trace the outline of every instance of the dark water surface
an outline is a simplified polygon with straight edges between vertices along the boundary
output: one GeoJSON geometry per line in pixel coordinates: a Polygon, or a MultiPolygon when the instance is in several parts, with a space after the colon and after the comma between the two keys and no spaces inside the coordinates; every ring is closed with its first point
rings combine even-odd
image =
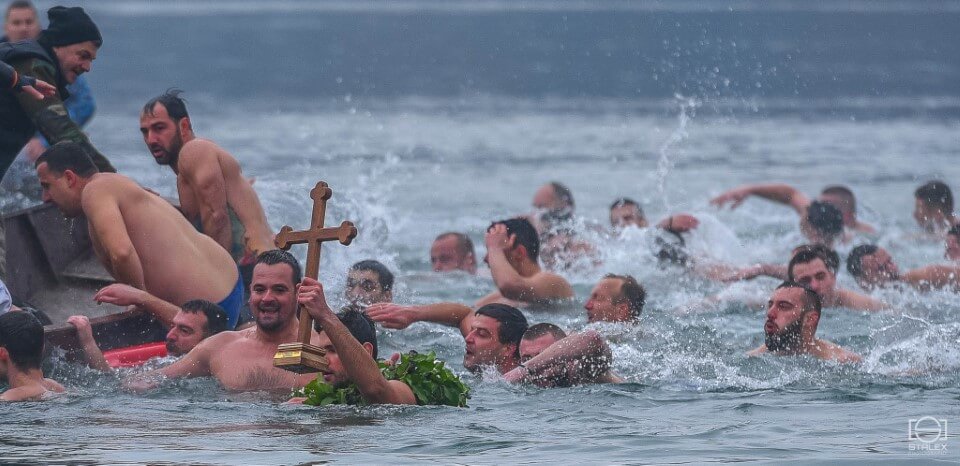
{"type": "MultiPolygon", "coordinates": [[[[605,224],[608,203],[624,194],[642,201],[651,219],[683,209],[704,221],[690,245],[730,263],[781,262],[800,239],[792,211],[752,200],[733,213],[709,208],[708,197],[742,182],[790,181],[811,195],[827,184],[846,183],[857,192],[861,218],[881,228],[875,240],[889,249],[902,269],[942,261],[942,242],[918,239],[911,215],[913,188],[936,176],[957,187],[960,140],[960,10],[954,2],[536,2],[262,2],[234,0],[220,2],[97,1],[84,3],[101,26],[106,42],[90,76],[100,107],[89,135],[123,172],[163,194],[176,194],[170,169],[155,166],[139,137],[137,116],[143,102],[173,85],[185,89],[196,131],[237,155],[259,192],[272,225],[305,225],[310,213],[305,193],[321,178],[336,189],[328,218],[354,220],[362,232],[353,246],[325,248],[321,277],[334,294],[343,288],[343,271],[356,260],[376,257],[398,273],[397,302],[473,301],[492,287],[487,271],[477,278],[429,273],[428,246],[439,231],[469,232],[483,256],[482,231],[491,220],[527,211],[535,187],[554,178],[572,187],[581,217],[605,224]]],[[[614,238],[597,237],[603,265],[567,271],[578,301],[554,312],[529,314],[531,322],[552,321],[573,332],[586,326],[582,304],[596,280],[607,272],[631,273],[646,285],[650,298],[638,329],[598,326],[609,337],[623,385],[547,390],[506,386],[493,377],[467,378],[475,393],[468,408],[310,408],[282,406],[267,394],[230,395],[207,379],[178,383],[143,397],[121,392],[116,379],[55,361],[49,369],[72,393],[52,402],[0,406],[0,462],[283,464],[328,461],[351,463],[548,463],[869,462],[959,461],[960,443],[951,435],[942,454],[914,450],[922,443],[908,438],[908,421],[929,416],[960,426],[960,298],[950,293],[881,292],[896,310],[869,315],[836,308],[825,311],[818,334],[864,355],[864,364],[845,368],[801,358],[746,358],[743,353],[761,343],[763,316],[734,299],[765,300],[775,282],[763,280],[726,288],[657,267],[644,247],[648,234],[633,230],[614,238]],[[727,299],[717,306],[692,306],[716,292],[727,299]]],[[[419,323],[404,331],[382,331],[380,352],[433,349],[460,372],[463,341],[453,330],[419,323]]],[[[841,271],[839,285],[856,289],[850,276],[841,271]]],[[[7,204],[28,201],[8,193],[7,204]]]]}

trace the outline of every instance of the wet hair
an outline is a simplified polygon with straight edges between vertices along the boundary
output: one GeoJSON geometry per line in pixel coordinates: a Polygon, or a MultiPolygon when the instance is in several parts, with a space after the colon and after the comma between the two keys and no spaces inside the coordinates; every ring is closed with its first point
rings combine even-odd
{"type": "Polygon", "coordinates": [[[637,211],[641,217],[645,217],[644,211],[640,205],[634,200],[630,198],[626,197],[622,197],[617,199],[610,205],[609,210],[625,206],[633,206],[637,211]]]}
{"type": "Polygon", "coordinates": [[[851,190],[845,186],[839,185],[832,185],[827,187],[826,187],[821,191],[821,195],[829,195],[843,198],[847,204],[850,212],[855,213],[856,211],[856,200],[855,196],[851,190]]]}
{"type": "Polygon", "coordinates": [[[560,340],[566,337],[567,335],[559,326],[549,323],[540,323],[529,327],[524,333],[521,340],[531,341],[547,335],[552,335],[556,340],[560,340]]]}
{"type": "Polygon", "coordinates": [[[341,309],[337,316],[355,339],[361,344],[368,343],[372,344],[372,357],[377,360],[378,354],[378,345],[376,332],[376,328],[373,322],[366,314],[361,311],[359,306],[354,305],[350,305],[341,309]]]}
{"type": "Polygon", "coordinates": [[[497,303],[491,303],[483,306],[475,311],[475,315],[480,316],[486,316],[496,320],[499,324],[498,334],[499,336],[498,341],[502,344],[513,344],[517,346],[515,356],[519,357],[519,343],[528,328],[528,322],[524,315],[516,308],[505,304],[497,303]]]}
{"type": "Polygon", "coordinates": [[[24,371],[32,369],[39,369],[42,361],[44,341],[44,328],[38,319],[30,313],[15,311],[0,315],[0,346],[7,350],[10,360],[19,370],[24,371]]]}
{"type": "Polygon", "coordinates": [[[822,300],[820,296],[809,287],[798,282],[787,280],[780,284],[776,289],[793,288],[799,288],[803,290],[804,302],[804,311],[811,310],[820,315],[822,308],[822,300]]]}
{"type": "Polygon", "coordinates": [[[638,319],[645,304],[646,296],[646,291],[643,286],[638,283],[634,277],[628,275],[606,274],[603,279],[616,279],[621,281],[621,287],[618,296],[614,297],[613,302],[616,304],[626,301],[633,319],[638,319]]]}
{"type": "Polygon", "coordinates": [[[800,253],[806,251],[812,252],[819,255],[824,262],[826,266],[835,272],[839,271],[840,263],[840,258],[837,252],[826,245],[815,243],[813,244],[806,244],[796,247],[792,252],[791,258],[800,253]]]}
{"type": "Polygon", "coordinates": [[[299,284],[302,280],[302,271],[299,263],[293,255],[286,251],[275,249],[260,253],[257,257],[256,264],[272,265],[285,264],[291,268],[292,274],[292,278],[294,285],[299,284]]]}
{"type": "Polygon", "coordinates": [[[184,99],[179,96],[184,92],[175,88],[170,88],[160,95],[149,100],[142,109],[142,113],[147,115],[154,116],[154,110],[157,103],[162,104],[171,118],[175,123],[184,118],[189,118],[184,99]]]}
{"type": "Polygon", "coordinates": [[[952,192],[948,185],[940,181],[935,180],[926,183],[917,188],[915,192],[915,197],[921,200],[925,205],[937,208],[942,213],[948,216],[953,213],[954,207],[952,192]]]}
{"type": "Polygon", "coordinates": [[[570,189],[566,186],[556,181],[549,182],[549,184],[552,188],[559,201],[569,207],[572,210],[575,206],[573,195],[570,189]]]}
{"type": "Polygon", "coordinates": [[[6,8],[4,16],[5,22],[9,17],[11,11],[17,9],[29,9],[33,12],[36,17],[38,11],[31,1],[27,0],[15,0],[10,2],[6,8]]]}
{"type": "Polygon", "coordinates": [[[671,264],[677,265],[682,267],[686,266],[689,260],[689,256],[685,251],[685,241],[680,233],[670,230],[662,229],[667,235],[657,235],[654,239],[656,250],[655,254],[660,265],[671,264]]]}
{"type": "Polygon", "coordinates": [[[875,245],[869,244],[862,244],[852,249],[847,258],[847,270],[855,279],[863,275],[862,257],[876,253],[879,248],[875,245]]]}
{"type": "Polygon", "coordinates": [[[947,235],[952,235],[960,237],[960,224],[955,224],[948,230],[947,235]]]}
{"type": "MultiPolygon", "coordinates": [[[[811,249],[805,249],[797,252],[791,259],[788,264],[788,281],[794,281],[793,271],[796,265],[809,263],[815,260],[820,259],[829,271],[835,275],[837,274],[839,263],[839,258],[837,258],[835,263],[829,255],[824,255],[823,252],[811,249]]],[[[831,250],[827,249],[828,251],[832,252],[834,256],[838,256],[831,250]]]]}
{"type": "Polygon", "coordinates": [[[371,271],[377,274],[377,280],[380,286],[383,291],[391,291],[394,284],[394,275],[388,268],[378,261],[374,260],[363,260],[352,265],[350,269],[352,271],[371,271]]]}
{"type": "Polygon", "coordinates": [[[35,167],[39,167],[42,163],[47,163],[47,167],[49,171],[62,175],[66,170],[70,170],[82,178],[87,178],[99,172],[97,167],[86,151],[80,144],[70,141],[62,141],[51,146],[36,160],[35,167]]]}
{"type": "Polygon", "coordinates": [[[843,230],[843,219],[842,214],[838,208],[828,203],[820,201],[814,201],[808,206],[806,217],[807,221],[817,232],[826,237],[831,239],[835,238],[841,234],[843,230]]]}
{"type": "Polygon", "coordinates": [[[436,237],[435,241],[439,241],[448,237],[452,237],[456,239],[456,249],[461,256],[465,256],[468,254],[472,254],[475,256],[474,246],[472,240],[465,234],[457,232],[445,232],[436,237]]]}
{"type": "Polygon", "coordinates": [[[228,325],[228,316],[222,307],[210,301],[200,299],[196,299],[186,302],[181,306],[181,310],[186,313],[195,314],[203,314],[206,318],[206,323],[204,326],[204,338],[214,335],[226,330],[228,325]]]}
{"type": "Polygon", "coordinates": [[[525,247],[528,258],[535,262],[538,262],[540,243],[539,236],[536,230],[527,218],[512,218],[493,222],[488,229],[488,230],[498,224],[504,224],[508,233],[516,236],[516,245],[521,245],[525,247]]]}

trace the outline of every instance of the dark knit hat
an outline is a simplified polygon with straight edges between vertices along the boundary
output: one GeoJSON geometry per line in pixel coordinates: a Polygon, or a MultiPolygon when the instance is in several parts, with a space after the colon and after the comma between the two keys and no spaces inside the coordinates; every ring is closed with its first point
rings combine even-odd
{"type": "Polygon", "coordinates": [[[49,9],[47,13],[49,21],[49,27],[42,32],[43,41],[50,46],[63,46],[92,40],[99,48],[102,44],[102,37],[96,25],[81,7],[70,7],[56,6],[49,9]]]}

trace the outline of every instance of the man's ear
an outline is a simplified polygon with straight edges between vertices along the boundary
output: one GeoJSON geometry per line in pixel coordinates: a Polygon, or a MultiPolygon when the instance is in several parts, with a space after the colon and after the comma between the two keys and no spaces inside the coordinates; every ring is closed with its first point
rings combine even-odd
{"type": "Polygon", "coordinates": [[[9,353],[5,347],[0,347],[0,361],[4,361],[5,362],[9,360],[9,353]]]}
{"type": "Polygon", "coordinates": [[[192,125],[189,117],[184,117],[179,120],[178,125],[181,134],[188,132],[192,132],[192,125]]]}
{"type": "Polygon", "coordinates": [[[811,329],[816,329],[818,325],[820,317],[820,313],[811,311],[805,314],[803,318],[806,325],[811,329]]]}
{"type": "Polygon", "coordinates": [[[79,179],[79,176],[73,171],[69,169],[65,169],[62,175],[67,181],[69,187],[74,187],[79,179]]]}
{"type": "Polygon", "coordinates": [[[388,302],[392,302],[393,301],[393,297],[392,290],[387,290],[386,292],[385,290],[384,297],[386,298],[388,302]]]}
{"type": "Polygon", "coordinates": [[[362,346],[371,357],[372,357],[373,353],[373,345],[369,342],[366,342],[362,343],[362,346]]]}

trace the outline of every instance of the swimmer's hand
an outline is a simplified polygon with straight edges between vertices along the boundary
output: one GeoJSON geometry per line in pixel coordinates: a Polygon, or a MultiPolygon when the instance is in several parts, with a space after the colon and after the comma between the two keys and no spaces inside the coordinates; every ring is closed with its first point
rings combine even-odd
{"type": "Polygon", "coordinates": [[[516,235],[509,234],[505,224],[500,223],[489,228],[485,236],[485,243],[488,250],[495,250],[504,251],[512,248],[516,240],[516,235]]]}
{"type": "Polygon", "coordinates": [[[690,231],[698,227],[699,225],[699,220],[694,216],[687,214],[676,214],[668,217],[659,222],[657,226],[659,228],[677,233],[682,233],[690,231]]]}
{"type": "Polygon", "coordinates": [[[84,344],[93,343],[95,344],[95,340],[93,334],[91,325],[88,317],[81,315],[75,315],[68,318],[67,323],[68,323],[76,328],[80,342],[84,344]]]}
{"type": "Polygon", "coordinates": [[[131,377],[124,379],[122,383],[122,389],[136,393],[143,393],[156,388],[161,384],[165,377],[158,374],[146,375],[145,374],[131,377]]]}
{"type": "Polygon", "coordinates": [[[336,318],[334,313],[327,304],[322,284],[318,281],[309,277],[304,277],[300,284],[297,294],[298,303],[316,320],[321,322],[328,318],[336,318]]]}
{"type": "Polygon", "coordinates": [[[142,306],[148,296],[147,292],[126,284],[116,283],[107,286],[101,289],[95,294],[94,299],[98,304],[102,303],[113,304],[119,306],[142,306]]]}
{"type": "Polygon", "coordinates": [[[366,308],[365,313],[375,322],[380,323],[383,327],[393,329],[405,329],[411,324],[416,321],[416,313],[412,308],[391,303],[375,303],[366,308]]]}
{"type": "Polygon", "coordinates": [[[710,204],[722,209],[729,202],[731,210],[736,208],[747,198],[751,195],[751,190],[743,188],[738,188],[726,192],[712,199],[710,204]]]}

